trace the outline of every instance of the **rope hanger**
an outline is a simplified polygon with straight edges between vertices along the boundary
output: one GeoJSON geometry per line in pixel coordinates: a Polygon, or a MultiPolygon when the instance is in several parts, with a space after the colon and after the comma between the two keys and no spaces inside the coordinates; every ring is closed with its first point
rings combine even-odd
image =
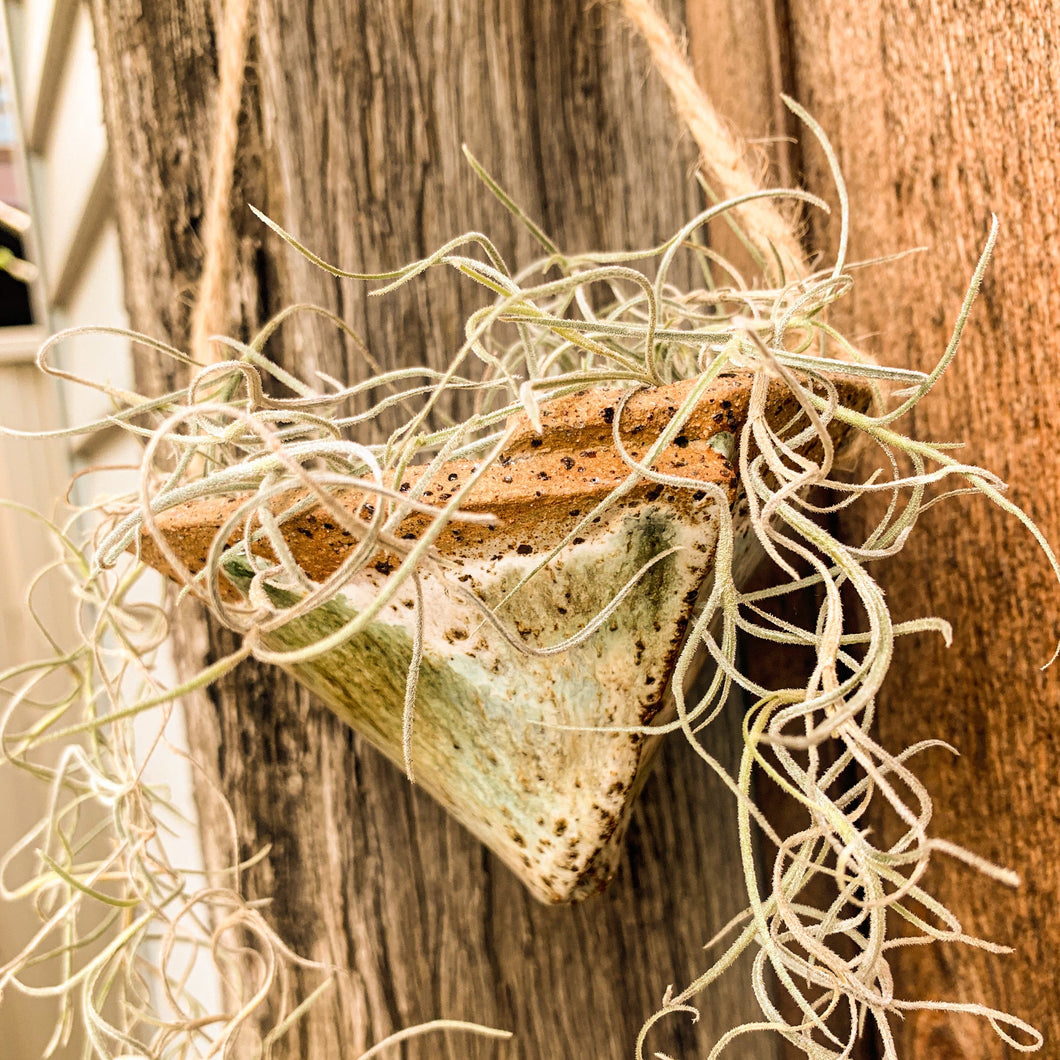
{"type": "Polygon", "coordinates": [[[203,224],[204,258],[198,296],[192,314],[190,343],[193,356],[208,364],[223,360],[217,345],[209,342],[210,335],[226,329],[226,285],[232,231],[230,201],[237,163],[238,121],[241,108],[249,33],[251,0],[229,0],[225,5],[219,45],[218,66],[219,77],[215,135],[209,173],[209,190],[203,224]]]}

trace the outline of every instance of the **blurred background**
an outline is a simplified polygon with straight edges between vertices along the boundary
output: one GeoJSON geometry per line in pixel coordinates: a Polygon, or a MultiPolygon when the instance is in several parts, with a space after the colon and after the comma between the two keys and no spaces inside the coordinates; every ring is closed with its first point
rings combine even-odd
{"type": "MultiPolygon", "coordinates": [[[[126,326],[121,264],[97,64],[88,6],[72,0],[4,0],[0,12],[0,211],[0,307],[0,424],[26,430],[49,430],[95,419],[108,411],[102,395],[80,388],[60,389],[34,366],[37,350],[47,334],[78,325],[126,326]]],[[[0,498],[14,498],[44,514],[54,514],[73,474],[90,465],[117,465],[138,459],[125,437],[117,431],[80,438],[42,440],[0,436],[0,498]]],[[[24,602],[30,578],[54,557],[55,546],[34,519],[0,506],[0,670],[43,654],[47,646],[27,614],[24,602]]],[[[0,1055],[6,1060],[38,1060],[52,1031],[56,1007],[46,999],[36,1003],[9,989],[0,1006],[0,1055]]],[[[61,367],[120,385],[130,385],[132,374],[128,342],[112,336],[79,336],[64,342],[55,355],[61,367]]],[[[41,817],[44,786],[10,768],[0,773],[0,851],[6,851],[41,817]]],[[[184,812],[194,821],[187,765],[163,746],[152,760],[152,775],[173,789],[184,812]]],[[[25,904],[0,903],[0,967],[24,944],[32,913],[25,904]]],[[[69,605],[49,607],[48,584],[34,597],[45,621],[61,635],[69,633],[69,605]]],[[[196,828],[188,827],[179,848],[186,864],[202,864],[196,828]]],[[[183,742],[179,718],[166,733],[179,747],[183,742]]],[[[77,1038],[55,1056],[82,1055],[77,1038]]],[[[121,474],[108,478],[106,489],[122,489],[121,474]]]]}

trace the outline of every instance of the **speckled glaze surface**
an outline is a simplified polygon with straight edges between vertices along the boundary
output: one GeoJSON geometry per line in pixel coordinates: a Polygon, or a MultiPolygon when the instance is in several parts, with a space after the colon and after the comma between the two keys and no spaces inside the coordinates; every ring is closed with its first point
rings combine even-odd
{"type": "MultiPolygon", "coordinates": [[[[633,733],[565,729],[643,726],[666,714],[668,684],[698,597],[708,581],[719,527],[716,504],[707,493],[642,482],[588,523],[497,612],[528,649],[548,649],[584,628],[655,555],[677,549],[651,567],[605,623],[584,643],[548,656],[521,653],[492,629],[458,589],[469,590],[494,607],[630,473],[613,446],[612,431],[621,391],[595,390],[542,407],[540,437],[521,416],[502,458],[485,472],[462,507],[497,516],[494,526],[450,524],[435,542],[447,565],[423,568],[424,653],[417,694],[412,747],[416,780],[502,858],[540,899],[553,902],[578,900],[603,889],[615,872],[634,799],[646,775],[655,738],[633,733]]],[[[402,707],[413,643],[414,599],[408,582],[365,631],[315,660],[288,668],[349,724],[399,764],[402,759],[402,707]]],[[[653,465],[659,471],[715,483],[736,502],[735,473],[714,437],[722,431],[737,435],[746,415],[750,376],[721,377],[705,394],[680,434],[653,465]]],[[[375,597],[399,561],[380,552],[330,603],[284,625],[264,639],[270,649],[302,648],[341,627],[375,597]]],[[[233,495],[161,513],[157,521],[168,542],[192,570],[201,569],[213,537],[242,498],[233,495]]],[[[284,524],[284,539],[307,574],[318,581],[335,571],[354,539],[318,507],[284,524]]],[[[687,382],[633,394],[621,411],[620,436],[632,455],[641,458],[676,412],[692,384],[687,382]]],[[[426,485],[423,501],[445,503],[474,470],[469,462],[452,462],[426,485]]],[[[397,536],[415,540],[427,526],[427,516],[411,514],[398,525],[397,536]]],[[[788,392],[778,385],[770,413],[785,418],[794,410],[788,392]]],[[[372,512],[364,494],[342,494],[344,507],[365,517],[372,512]]],[[[166,564],[146,537],[141,546],[145,560],[168,573],[166,564]]]]}

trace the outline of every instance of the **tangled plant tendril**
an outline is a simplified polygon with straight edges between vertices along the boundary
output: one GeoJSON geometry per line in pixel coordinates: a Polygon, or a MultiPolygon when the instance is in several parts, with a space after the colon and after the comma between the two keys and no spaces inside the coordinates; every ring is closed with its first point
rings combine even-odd
{"type": "MultiPolygon", "coordinates": [[[[889,1057],[896,1056],[890,1021],[918,1008],[977,1013],[1015,1050],[1034,1051],[1042,1037],[1020,1019],[979,1005],[904,998],[889,969],[893,949],[928,942],[960,942],[998,952],[1003,948],[972,936],[921,884],[933,856],[955,857],[1007,884],[1017,878],[931,833],[932,800],[912,769],[915,756],[941,740],[889,752],[871,736],[876,701],[899,635],[951,632],[940,618],[895,622],[868,566],[899,552],[922,511],[948,494],[977,491],[1027,525],[1060,576],[1051,548],[990,471],[957,460],[948,447],[907,438],[895,425],[932,389],[953,357],[997,234],[995,221],[946,352],[930,374],[867,362],[826,320],[827,310],[853,282],[845,258],[846,202],[837,168],[844,234],[838,260],[827,270],[757,288],[701,240],[704,228],[754,198],[785,198],[825,209],[816,197],[794,188],[759,192],[710,206],[659,247],[638,253],[564,255],[470,158],[475,170],[543,246],[544,258],[513,272],[488,237],[470,232],[402,270],[361,277],[326,264],[266,218],[261,219],[298,251],[336,276],[381,281],[380,296],[434,268],[457,270],[491,295],[466,323],[465,340],[444,372],[409,366],[349,387],[329,378],[299,379],[267,358],[269,339],[293,313],[320,313],[348,333],[344,322],[312,306],[292,306],[246,343],[221,338],[231,359],[207,366],[148,336],[111,331],[185,367],[188,385],[155,398],[78,378],[51,364],[51,338],[38,357],[45,372],[107,393],[116,411],[79,432],[117,425],[145,443],[138,490],[81,508],[54,532],[62,556],[46,577],[67,576],[79,623],[77,646],[4,673],[3,756],[50,786],[49,815],[3,860],[3,897],[34,896],[42,926],[0,973],[0,987],[61,999],[54,1045],[66,1038],[78,1007],[97,1056],[203,1057],[227,1054],[268,1003],[272,1027],[260,1041],[264,1056],[332,980],[324,966],[316,993],[292,998],[288,969],[299,962],[241,893],[242,864],[232,822],[230,870],[208,882],[172,863],[166,852],[168,805],[165,793],[147,781],[128,726],[147,709],[162,712],[249,657],[282,665],[307,663],[363,630],[404,585],[415,593],[425,569],[445,577],[447,564],[433,543],[451,521],[487,519],[463,507],[512,434],[508,418],[521,411],[535,426],[549,401],[598,385],[626,388],[613,421],[613,445],[629,468],[629,477],[533,568],[541,571],[580,529],[642,480],[718,495],[720,528],[713,579],[699,606],[671,680],[674,720],[640,731],[681,733],[734,793],[749,908],[724,934],[736,934],[721,956],[684,990],[667,992],[635,1044],[645,1057],[649,1032],[665,1016],[697,1013],[696,998],[746,950],[754,949],[752,987],[763,1017],[713,1042],[711,1059],[741,1034],[771,1031],[812,1058],[846,1058],[871,1019],[889,1057]],[[169,631],[169,607],[138,599],[137,547],[148,539],[184,587],[242,639],[238,650],[177,687],[164,686],[153,665],[169,631]],[[715,484],[653,470],[713,381],[736,372],[752,378],[747,420],[728,453],[739,477],[736,512],[715,484]],[[381,551],[399,560],[370,604],[320,641],[278,651],[267,636],[333,599],[381,551]],[[214,539],[202,570],[191,571],[158,527],[158,516],[177,506],[220,495],[240,501],[214,539]],[[307,507],[320,505],[354,543],[334,574],[315,582],[291,553],[282,527],[307,507]],[[619,433],[624,401],[637,389],[692,379],[684,402],[645,456],[634,458],[619,433]],[[763,688],[739,667],[740,637],[811,649],[816,665],[801,688],[763,688]],[[749,698],[740,768],[730,777],[701,740],[736,686],[749,698]],[[878,494],[887,506],[862,542],[838,541],[817,518],[878,494]],[[779,835],[753,801],[757,779],[768,778],[806,812],[801,831],[779,835]],[[186,987],[197,952],[214,960],[226,985],[224,1012],[207,1012],[186,987]],[[881,454],[883,470],[858,479],[835,472],[836,446],[854,437],[881,454]],[[425,486],[446,460],[473,457],[476,470],[443,505],[424,496],[425,486]],[[738,575],[746,540],[778,569],[777,587],[744,592],[738,575]],[[813,586],[821,610],[805,629],[770,613],[773,600],[813,586]],[[792,395],[796,412],[779,426],[767,413],[767,394],[779,383],[792,395]],[[704,654],[714,666],[693,701],[685,697],[686,677],[704,654]],[[61,974],[43,988],[26,976],[47,957],[58,957],[61,974]],[[699,269],[703,285],[687,290],[672,281],[678,259],[699,269]],[[899,825],[883,839],[868,828],[880,805],[899,825]],[[413,541],[394,531],[411,512],[427,521],[413,541]],[[471,412],[457,422],[446,413],[454,392],[470,401],[471,412]],[[338,498],[351,488],[372,502],[353,513],[338,498]],[[764,874],[755,851],[762,836],[775,852],[764,874]],[[382,442],[372,429],[399,419],[382,442]],[[783,1016],[778,996],[787,995],[795,1018],[783,1016]]],[[[452,578],[450,583],[509,644],[533,652],[512,629],[520,587],[492,608],[452,578]]],[[[414,769],[410,751],[423,632],[421,603],[405,698],[406,766],[414,769]]],[[[574,637],[549,650],[560,651],[593,636],[636,579],[574,637]]],[[[440,1029],[502,1034],[476,1025],[439,1021],[394,1037],[440,1029]]],[[[758,260],[761,275],[777,277],[783,263],[758,260]]]]}

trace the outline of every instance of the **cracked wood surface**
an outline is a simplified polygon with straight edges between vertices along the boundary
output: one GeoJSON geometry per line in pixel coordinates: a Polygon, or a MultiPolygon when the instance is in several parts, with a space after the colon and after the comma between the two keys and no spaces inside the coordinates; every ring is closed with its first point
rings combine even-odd
{"type": "MultiPolygon", "coordinates": [[[[479,186],[459,154],[462,139],[534,218],[572,249],[654,244],[696,209],[690,146],[674,127],[669,105],[637,42],[607,5],[551,2],[425,3],[261,0],[251,45],[232,218],[235,236],[228,317],[244,333],[281,305],[307,299],[332,309],[366,334],[372,353],[388,367],[402,356],[442,364],[477,297],[438,273],[383,300],[367,299],[365,286],[339,282],[307,265],[256,222],[242,204],[256,204],[329,260],[358,271],[393,267],[472,227],[495,234],[505,254],[525,260],[535,248],[479,186]]],[[[249,878],[256,894],[274,896],[267,915],[295,949],[351,971],[279,1048],[287,1057],[350,1055],[399,1027],[440,1016],[473,1019],[516,1031],[511,1044],[435,1036],[405,1048],[408,1057],[550,1058],[558,1054],[622,1057],[668,983],[685,983],[707,964],[701,945],[742,905],[735,830],[723,812],[730,799],[680,741],[669,741],[631,824],[624,865],[608,894],[576,908],[541,908],[500,864],[421,792],[282,674],[246,665],[190,711],[194,754],[206,780],[199,791],[209,858],[220,865],[227,832],[206,791],[215,782],[233,803],[242,856],[270,843],[270,854],[249,878]]],[[[199,227],[210,139],[216,4],[95,0],[93,10],[115,171],[130,317],[137,329],[183,343],[200,263],[199,227]]],[[[362,352],[314,320],[286,324],[274,351],[287,366],[358,380],[370,371],[362,352]]],[[[757,1010],[738,972],[712,990],[699,1025],[675,1018],[654,1035],[650,1046],[679,1055],[706,1044],[757,1010]]],[[[220,632],[190,623],[182,632],[183,652],[190,663],[230,647],[220,632]]],[[[711,736],[720,757],[738,744],[739,718],[731,713],[711,736]]],[[[772,1041],[738,1044],[731,1056],[772,1056],[772,1041]]],[[[141,356],[140,379],[161,385],[163,372],[141,356]]],[[[665,9],[678,22],[682,5],[672,1],[665,9]]]]}

